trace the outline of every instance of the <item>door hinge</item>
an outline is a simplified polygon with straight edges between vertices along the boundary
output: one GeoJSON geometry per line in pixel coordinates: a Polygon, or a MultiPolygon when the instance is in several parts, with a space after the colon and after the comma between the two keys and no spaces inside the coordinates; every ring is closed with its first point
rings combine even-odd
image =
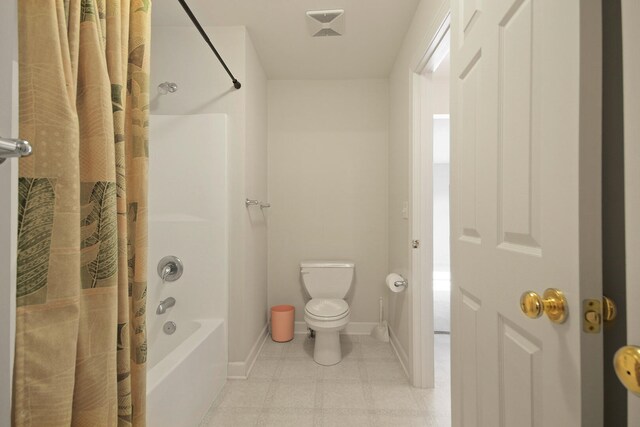
{"type": "Polygon", "coordinates": [[[419,240],[415,239],[417,240],[412,240],[411,245],[413,249],[416,249],[420,247],[420,240],[419,240]]]}

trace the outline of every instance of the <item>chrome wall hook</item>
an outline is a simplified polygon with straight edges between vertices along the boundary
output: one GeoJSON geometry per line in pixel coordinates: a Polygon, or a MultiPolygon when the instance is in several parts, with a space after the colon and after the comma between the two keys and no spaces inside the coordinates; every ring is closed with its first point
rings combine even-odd
{"type": "Polygon", "coordinates": [[[251,206],[258,206],[262,209],[269,208],[271,207],[271,204],[267,202],[261,202],[263,201],[248,199],[249,198],[245,199],[245,205],[247,208],[251,206]]]}

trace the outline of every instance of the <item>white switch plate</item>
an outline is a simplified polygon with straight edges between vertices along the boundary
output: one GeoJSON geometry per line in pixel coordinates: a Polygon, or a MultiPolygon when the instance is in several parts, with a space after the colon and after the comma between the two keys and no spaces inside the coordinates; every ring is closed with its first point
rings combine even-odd
{"type": "Polygon", "coordinates": [[[405,201],[404,203],[403,201],[402,215],[403,219],[408,219],[409,217],[409,206],[407,201],[405,201]]]}

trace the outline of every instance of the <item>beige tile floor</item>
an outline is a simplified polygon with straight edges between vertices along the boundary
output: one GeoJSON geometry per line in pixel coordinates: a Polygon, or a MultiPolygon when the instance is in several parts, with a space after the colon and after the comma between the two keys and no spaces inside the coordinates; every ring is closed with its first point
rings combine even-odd
{"type": "Polygon", "coordinates": [[[417,389],[410,386],[390,344],[378,342],[367,336],[342,336],[343,361],[337,365],[329,367],[317,365],[312,359],[313,341],[299,334],[291,343],[266,342],[248,380],[229,380],[201,423],[201,427],[286,426],[304,427],[343,426],[353,427],[366,426],[400,427],[405,426],[450,426],[449,356],[449,335],[436,335],[436,388],[428,390],[417,389]]]}

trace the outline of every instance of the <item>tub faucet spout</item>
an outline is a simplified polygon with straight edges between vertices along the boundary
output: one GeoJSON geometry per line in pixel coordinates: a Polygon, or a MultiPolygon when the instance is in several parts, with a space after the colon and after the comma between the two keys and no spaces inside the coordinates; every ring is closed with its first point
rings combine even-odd
{"type": "Polygon", "coordinates": [[[156,313],[156,314],[160,315],[165,313],[167,309],[174,306],[176,302],[175,298],[171,297],[169,297],[166,299],[161,301],[157,308],[156,313]]]}

